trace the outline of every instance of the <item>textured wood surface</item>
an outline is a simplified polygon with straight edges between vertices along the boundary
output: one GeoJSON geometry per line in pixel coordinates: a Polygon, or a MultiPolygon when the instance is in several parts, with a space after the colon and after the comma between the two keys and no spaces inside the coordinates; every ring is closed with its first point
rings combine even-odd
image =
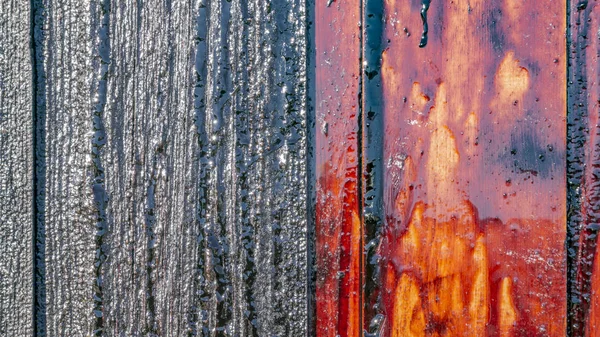
{"type": "Polygon", "coordinates": [[[359,157],[360,147],[359,118],[360,66],[360,14],[358,1],[317,1],[315,5],[315,46],[316,60],[315,103],[316,228],[316,335],[329,337],[344,336],[361,336],[361,276],[362,235],[360,207],[360,168],[359,157]]]}
{"type": "Polygon", "coordinates": [[[382,58],[384,180],[384,211],[386,220],[380,249],[381,263],[381,312],[388,320],[384,336],[564,336],[566,329],[566,266],[565,262],[566,216],[565,147],[566,123],[566,54],[565,49],[566,3],[559,1],[516,2],[458,1],[432,4],[429,10],[429,39],[426,47],[420,49],[418,40],[422,26],[419,6],[407,6],[398,1],[385,1],[386,21],[384,38],[387,42],[382,58]]]}
{"type": "MultiPolygon", "coordinates": [[[[566,198],[566,70],[567,66],[566,39],[567,6],[565,2],[471,1],[413,2],[365,0],[362,15],[361,59],[352,61],[362,66],[360,95],[356,96],[362,106],[360,119],[353,123],[361,132],[361,218],[355,233],[362,233],[361,282],[359,321],[348,320],[367,335],[386,336],[564,336],[567,329],[566,198]]],[[[329,138],[337,137],[329,148],[316,147],[325,154],[342,152],[353,157],[355,151],[346,149],[344,134],[353,127],[346,124],[335,129],[329,125],[329,138]]],[[[317,250],[338,247],[326,256],[344,257],[348,250],[317,230],[317,250]]],[[[317,23],[332,45],[343,33],[350,34],[352,27],[330,38],[325,30],[336,21],[337,16],[317,23]]],[[[355,296],[353,291],[328,297],[339,316],[345,312],[340,298],[355,296]]],[[[338,171],[330,170],[325,178],[341,181],[338,171]]],[[[317,62],[317,73],[329,74],[329,67],[317,62]]],[[[328,83],[349,82],[339,74],[328,83]]],[[[338,64],[350,67],[347,54],[338,64]]],[[[317,228],[329,224],[317,218],[317,228]]],[[[337,236],[345,223],[339,221],[337,236]]],[[[333,271],[320,270],[324,277],[333,271]]],[[[336,15],[351,11],[346,7],[336,15]]],[[[336,314],[322,314],[329,319],[336,314]]],[[[346,204],[346,212],[354,210],[346,204]]]]}
{"type": "Polygon", "coordinates": [[[32,108],[32,70],[29,29],[30,25],[30,14],[28,2],[1,0],[0,5],[0,336],[30,336],[33,330],[32,308],[33,304],[32,287],[33,272],[32,243],[33,227],[32,223],[33,209],[32,187],[33,183],[32,108]]]}
{"type": "Polygon", "coordinates": [[[0,280],[0,336],[91,336],[305,336],[308,311],[307,202],[307,68],[306,7],[302,1],[88,1],[35,0],[31,2],[3,1],[0,5],[0,280]]]}
{"type": "Polygon", "coordinates": [[[595,336],[600,334],[600,264],[597,260],[598,210],[598,7],[596,1],[427,1],[376,0],[303,2],[294,0],[138,1],[0,0],[0,336],[306,336],[595,336]],[[310,239],[315,237],[314,267],[310,239]]]}
{"type": "Polygon", "coordinates": [[[596,1],[570,1],[569,5],[570,13],[569,17],[568,48],[570,59],[568,70],[568,112],[567,149],[568,207],[569,252],[568,256],[569,268],[568,278],[569,280],[568,335],[578,337],[599,335],[600,331],[600,264],[597,258],[597,240],[599,216],[598,209],[600,198],[598,181],[600,152],[598,133],[599,121],[598,109],[600,100],[598,82],[598,60],[600,47],[597,33],[599,28],[600,10],[596,1]]]}

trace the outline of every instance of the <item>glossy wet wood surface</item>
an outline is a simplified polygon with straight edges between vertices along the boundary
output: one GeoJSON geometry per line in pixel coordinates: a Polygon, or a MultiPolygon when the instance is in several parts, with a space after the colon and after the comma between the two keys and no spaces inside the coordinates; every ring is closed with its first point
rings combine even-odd
{"type": "Polygon", "coordinates": [[[142,335],[155,336],[303,336],[600,336],[600,266],[597,241],[600,220],[599,55],[599,1],[436,0],[210,1],[126,1],[0,0],[0,336],[142,335]]]}
{"type": "Polygon", "coordinates": [[[37,336],[306,336],[308,308],[307,123],[307,6],[303,1],[155,0],[0,0],[0,337],[37,336]]]}
{"type": "Polygon", "coordinates": [[[359,115],[360,67],[356,61],[360,56],[360,15],[358,1],[315,2],[315,62],[317,66],[315,86],[316,113],[315,122],[316,262],[316,336],[361,336],[360,322],[361,318],[360,302],[361,286],[361,232],[359,207],[360,189],[360,164],[358,159],[360,151],[359,115]]]}
{"type": "MultiPolygon", "coordinates": [[[[575,4],[568,10],[565,1],[409,1],[390,0],[378,2],[370,0],[362,2],[361,67],[360,118],[355,125],[360,129],[362,152],[358,155],[361,167],[360,225],[351,233],[362,233],[362,248],[354,258],[361,261],[359,328],[367,335],[386,336],[564,336],[574,317],[567,322],[568,293],[567,288],[567,238],[567,53],[567,21],[582,4],[575,4]]],[[[320,242],[319,235],[333,224],[317,220],[317,246],[343,239],[345,234],[339,221],[320,242]],[[339,236],[333,241],[331,232],[339,236]]],[[[346,151],[341,132],[329,125],[328,149],[317,148],[317,154],[346,151]]],[[[322,8],[331,17],[344,16],[349,4],[343,7],[322,8]]],[[[339,306],[336,315],[354,315],[331,296],[329,307],[339,306]]],[[[330,332],[331,326],[317,325],[322,335],[347,335],[345,331],[330,332]]],[[[331,23],[331,19],[317,22],[317,39],[321,29],[331,23]]],[[[318,261],[317,276],[335,273],[329,268],[322,271],[318,261]]],[[[350,251],[342,248],[329,254],[342,257],[350,251]]],[[[350,282],[347,271],[342,269],[341,282],[350,282]]],[[[596,52],[585,63],[595,68],[596,52]]],[[[322,219],[334,213],[317,208],[322,219]]],[[[354,82],[337,76],[329,81],[354,82]]],[[[332,312],[316,312],[325,320],[332,312]]],[[[328,69],[317,63],[317,74],[328,69]]],[[[322,33],[323,39],[340,40],[322,33]]],[[[325,86],[317,81],[317,91],[325,86]]],[[[350,213],[354,205],[345,205],[350,213]]]]}
{"type": "Polygon", "coordinates": [[[415,38],[403,32],[403,27],[415,32],[421,22],[415,10],[396,1],[387,1],[384,8],[389,21],[399,23],[385,27],[386,48],[382,55],[384,167],[384,206],[385,222],[380,249],[381,261],[381,312],[389,321],[385,328],[384,336],[430,335],[435,336],[562,336],[565,330],[566,270],[564,245],[566,216],[565,199],[565,104],[565,4],[557,1],[515,2],[458,1],[434,4],[429,10],[431,20],[429,42],[425,48],[419,48],[415,38]],[[539,28],[531,30],[532,21],[539,28]]]}

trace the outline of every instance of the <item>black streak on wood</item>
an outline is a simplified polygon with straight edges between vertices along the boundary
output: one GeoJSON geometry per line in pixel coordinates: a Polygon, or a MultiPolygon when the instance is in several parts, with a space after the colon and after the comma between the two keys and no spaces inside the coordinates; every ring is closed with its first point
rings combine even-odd
{"type": "Polygon", "coordinates": [[[33,244],[33,336],[46,337],[46,294],[45,239],[45,211],[46,199],[45,195],[46,187],[46,151],[45,147],[46,97],[45,89],[46,83],[46,75],[44,65],[44,32],[43,27],[45,11],[42,0],[31,0],[30,5],[30,11],[31,23],[30,28],[31,42],[32,96],[33,100],[32,109],[32,142],[33,164],[32,177],[33,231],[32,235],[33,244]]]}
{"type": "Polygon", "coordinates": [[[92,107],[93,131],[91,158],[93,163],[91,187],[93,192],[94,204],[96,211],[96,227],[94,269],[94,312],[95,320],[93,331],[95,336],[103,336],[104,320],[103,291],[102,268],[107,256],[103,238],[107,230],[106,211],[108,200],[105,183],[105,172],[102,160],[102,154],[106,141],[106,135],[104,113],[107,102],[107,79],[110,62],[110,1],[104,0],[98,6],[93,8],[96,19],[95,33],[97,44],[95,48],[96,57],[94,61],[94,67],[97,71],[96,76],[97,83],[94,83],[95,100],[92,107]]]}
{"type": "Polygon", "coordinates": [[[382,91],[381,68],[381,59],[383,50],[384,14],[384,0],[365,0],[363,19],[365,23],[362,38],[362,54],[364,65],[364,72],[361,78],[362,88],[361,97],[360,132],[359,141],[361,152],[359,159],[362,172],[361,187],[361,195],[363,238],[361,246],[364,251],[362,263],[364,270],[364,275],[361,282],[364,287],[362,302],[364,313],[361,330],[367,331],[370,327],[371,321],[378,315],[379,297],[378,288],[380,276],[379,265],[377,254],[383,222],[383,168],[382,164],[384,127],[383,122],[383,105],[384,99],[382,91]]]}
{"type": "Polygon", "coordinates": [[[591,134],[595,129],[595,125],[589,125],[590,115],[588,100],[588,66],[587,61],[589,40],[595,33],[590,30],[590,14],[594,6],[588,6],[587,1],[571,0],[568,4],[567,21],[568,25],[567,38],[568,63],[567,70],[567,215],[567,250],[568,272],[567,286],[568,296],[567,335],[571,337],[585,337],[590,306],[591,278],[596,251],[598,227],[593,225],[599,222],[595,215],[598,201],[597,182],[588,180],[591,176],[585,173],[591,170],[597,171],[595,164],[598,160],[597,149],[591,142],[591,134]],[[592,147],[592,157],[588,157],[587,153],[590,146],[592,147]]]}

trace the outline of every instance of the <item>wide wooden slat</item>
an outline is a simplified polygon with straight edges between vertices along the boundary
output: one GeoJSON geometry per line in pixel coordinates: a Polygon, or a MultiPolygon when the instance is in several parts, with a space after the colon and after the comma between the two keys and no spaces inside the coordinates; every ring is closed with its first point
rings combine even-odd
{"type": "Polygon", "coordinates": [[[174,14],[162,1],[146,1],[142,3],[131,2],[124,6],[114,2],[109,3],[107,51],[106,60],[110,65],[106,74],[106,91],[96,110],[102,126],[98,128],[103,142],[99,143],[96,180],[101,191],[106,232],[101,239],[107,250],[100,253],[102,267],[103,287],[99,293],[103,306],[103,320],[97,323],[109,335],[153,335],[183,333],[187,328],[184,314],[190,309],[189,300],[192,289],[182,287],[183,282],[193,285],[194,255],[185,258],[185,253],[195,247],[195,241],[188,228],[194,226],[193,203],[182,203],[185,179],[192,171],[192,155],[187,140],[193,136],[190,107],[191,91],[180,85],[182,81],[189,86],[191,61],[189,56],[193,51],[192,14],[189,5],[181,8],[176,5],[174,14]],[[188,30],[180,31],[175,28],[184,23],[188,30]],[[181,234],[172,238],[173,231],[181,234]]]}
{"type": "Polygon", "coordinates": [[[32,241],[33,229],[33,139],[32,86],[33,80],[30,43],[30,9],[28,1],[19,1],[1,0],[0,5],[0,336],[31,336],[33,331],[32,317],[33,297],[33,262],[32,241]]]}
{"type": "Polygon", "coordinates": [[[200,335],[207,336],[301,336],[307,331],[307,221],[306,44],[305,3],[300,1],[251,2],[207,1],[114,1],[86,2],[45,0],[38,4],[44,30],[38,46],[45,75],[39,109],[45,132],[40,162],[43,192],[41,196],[45,234],[45,310],[41,309],[41,335],[164,336],[200,335]]]}
{"type": "Polygon", "coordinates": [[[316,1],[315,6],[315,50],[316,54],[315,109],[315,137],[316,231],[316,336],[361,336],[361,270],[362,240],[361,215],[359,210],[360,184],[360,164],[358,159],[360,150],[359,118],[360,66],[360,1],[316,1]]]}
{"type": "Polygon", "coordinates": [[[566,115],[566,54],[565,50],[566,4],[562,1],[469,1],[433,2],[426,14],[429,25],[427,45],[420,49],[422,29],[421,4],[390,0],[384,2],[385,24],[381,62],[384,188],[382,192],[385,222],[378,252],[380,256],[380,300],[378,312],[385,320],[382,336],[564,336],[566,329],[566,273],[565,234],[566,211],[565,155],[566,115]]]}
{"type": "Polygon", "coordinates": [[[565,51],[566,5],[554,2],[465,2],[406,4],[395,1],[365,1],[361,25],[361,91],[359,96],[330,95],[327,89],[335,90],[345,79],[353,44],[342,38],[352,33],[352,28],[339,29],[336,25],[351,9],[339,5],[331,18],[324,4],[316,4],[317,88],[317,190],[317,333],[324,335],[353,335],[363,329],[377,336],[511,336],[528,335],[562,336],[566,330],[567,291],[565,239],[566,205],[566,55],[565,51]],[[355,192],[352,171],[357,160],[362,173],[357,204],[348,201],[348,192],[355,192]],[[363,112],[354,123],[354,111],[344,114],[357,98],[363,112]],[[351,143],[340,141],[354,136],[358,126],[358,159],[351,143]],[[333,51],[342,49],[343,57],[318,49],[327,46],[333,51]],[[338,105],[333,119],[329,114],[331,99],[338,105]],[[359,213],[352,228],[348,225],[354,212],[359,213]]]}

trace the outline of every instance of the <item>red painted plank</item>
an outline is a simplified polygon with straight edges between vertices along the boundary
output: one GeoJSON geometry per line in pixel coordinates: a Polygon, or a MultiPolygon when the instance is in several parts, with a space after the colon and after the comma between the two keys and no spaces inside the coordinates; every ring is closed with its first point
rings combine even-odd
{"type": "Polygon", "coordinates": [[[566,212],[565,153],[566,117],[565,46],[566,4],[562,1],[467,1],[433,2],[429,11],[429,42],[425,48],[418,48],[422,27],[419,7],[397,0],[387,0],[385,4],[385,38],[388,42],[382,58],[382,72],[384,111],[384,209],[386,220],[380,252],[382,256],[382,312],[386,318],[385,336],[564,336],[566,329],[566,268],[564,251],[566,212]]]}
{"type": "Polygon", "coordinates": [[[316,300],[317,336],[360,336],[360,281],[361,231],[359,211],[359,165],[358,156],[359,150],[358,103],[359,85],[360,27],[359,0],[330,2],[318,1],[315,6],[316,56],[316,253],[317,275],[316,300]]]}

